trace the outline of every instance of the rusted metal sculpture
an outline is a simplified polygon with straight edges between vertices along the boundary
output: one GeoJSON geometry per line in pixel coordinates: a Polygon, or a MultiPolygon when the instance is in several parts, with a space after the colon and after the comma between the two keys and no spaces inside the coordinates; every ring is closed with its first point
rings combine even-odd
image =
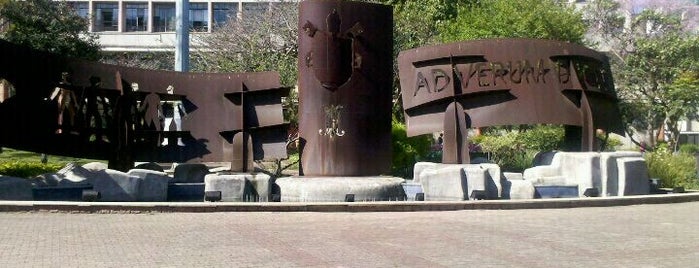
{"type": "Polygon", "coordinates": [[[528,124],[562,124],[568,126],[566,130],[567,140],[579,138],[577,149],[584,151],[593,150],[595,130],[600,129],[624,135],[617,99],[607,58],[602,54],[579,45],[547,40],[523,39],[495,39],[464,42],[417,48],[401,52],[398,57],[403,106],[406,118],[408,136],[444,131],[443,163],[469,163],[467,129],[490,126],[528,124]]]}
{"type": "Polygon", "coordinates": [[[390,6],[357,2],[308,0],[300,3],[299,32],[299,128],[302,147],[301,162],[301,175],[322,176],[357,176],[387,174],[390,170],[391,149],[392,36],[392,10],[390,6]]]}
{"type": "Polygon", "coordinates": [[[173,162],[234,162],[232,166],[234,171],[249,171],[252,159],[286,158],[286,125],[283,120],[281,98],[288,93],[289,88],[281,87],[278,74],[274,72],[250,73],[187,73],[146,70],[71,59],[30,49],[0,40],[0,76],[12,84],[17,93],[0,104],[0,146],[60,155],[109,160],[111,167],[122,170],[130,168],[134,161],[173,162]],[[157,104],[180,103],[185,111],[180,131],[162,129],[147,106],[157,104]],[[76,101],[67,108],[50,98],[52,91],[57,90],[77,96],[76,101]],[[160,143],[165,137],[172,141],[165,147],[160,143]],[[174,88],[174,94],[168,94],[167,88],[174,88]],[[63,112],[60,124],[57,119],[60,112],[63,112]],[[235,142],[244,136],[245,143],[235,142]]]}

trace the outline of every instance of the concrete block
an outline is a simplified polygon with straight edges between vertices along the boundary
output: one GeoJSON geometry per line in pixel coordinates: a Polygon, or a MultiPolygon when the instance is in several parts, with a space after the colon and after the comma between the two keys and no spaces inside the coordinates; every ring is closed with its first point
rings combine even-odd
{"type": "MultiPolygon", "coordinates": [[[[97,171],[103,171],[106,169],[88,169],[84,167],[77,165],[74,163],[70,163],[56,173],[62,178],[58,184],[67,185],[79,183],[86,183],[91,184],[92,180],[100,173],[97,171]]],[[[95,161],[95,165],[91,165],[85,164],[91,168],[95,168],[99,165],[95,161]]]]}
{"type": "Polygon", "coordinates": [[[33,183],[35,188],[54,187],[58,185],[58,182],[62,180],[63,176],[60,175],[55,173],[45,173],[47,174],[42,174],[35,177],[34,178],[34,183],[33,183]]]}
{"type": "Polygon", "coordinates": [[[413,181],[405,181],[407,182],[401,184],[406,195],[406,200],[413,201],[415,201],[416,195],[419,193],[424,193],[423,188],[422,190],[422,185],[413,181]]]}
{"type": "Polygon", "coordinates": [[[252,199],[261,202],[271,202],[272,196],[272,188],[274,184],[274,181],[271,176],[263,173],[257,173],[251,175],[247,178],[248,182],[252,187],[250,195],[252,199]]]}
{"type": "Polygon", "coordinates": [[[578,186],[574,185],[549,185],[545,186],[535,186],[535,198],[573,198],[580,197],[579,190],[578,186]]]}
{"type": "Polygon", "coordinates": [[[502,199],[510,199],[514,200],[521,199],[534,199],[536,190],[534,186],[531,181],[520,179],[516,179],[512,180],[504,180],[502,184],[503,184],[502,195],[503,193],[502,199]]]}
{"type": "Polygon", "coordinates": [[[646,162],[644,158],[640,157],[626,157],[617,159],[619,185],[618,192],[619,196],[649,194],[650,190],[649,176],[646,162]]]}
{"type": "Polygon", "coordinates": [[[466,177],[467,189],[465,199],[468,200],[473,192],[475,190],[486,191],[486,198],[493,198],[494,193],[492,191],[492,187],[487,186],[492,184],[488,182],[492,180],[489,179],[489,175],[486,169],[480,166],[480,164],[475,165],[471,165],[462,168],[466,177]]]}
{"type": "Polygon", "coordinates": [[[457,164],[453,165],[441,164],[432,168],[425,169],[420,176],[420,182],[423,188],[426,200],[468,200],[474,190],[481,190],[486,192],[486,197],[490,199],[497,199],[500,195],[500,183],[499,166],[492,164],[457,164]]]}
{"type": "Polygon", "coordinates": [[[168,186],[171,179],[166,173],[147,169],[131,169],[127,174],[132,176],[136,176],[142,180],[139,184],[138,196],[137,200],[144,202],[162,202],[167,201],[168,186]]]}
{"type": "Polygon", "coordinates": [[[200,202],[204,200],[205,194],[205,183],[170,183],[168,186],[167,201],[192,202],[200,202]]]}
{"type": "Polygon", "coordinates": [[[83,201],[83,191],[88,190],[92,190],[92,186],[84,186],[62,186],[42,187],[38,187],[33,189],[33,196],[35,201],[83,201]]]}
{"type": "Polygon", "coordinates": [[[131,201],[137,201],[139,196],[139,191],[141,179],[139,177],[130,175],[119,171],[107,169],[100,171],[94,173],[98,176],[93,179],[93,189],[101,193],[101,197],[100,201],[126,202],[131,201]]]}
{"type": "MultiPolygon", "coordinates": [[[[512,172],[503,172],[502,175],[504,178],[504,180],[524,180],[523,174],[522,173],[512,172]]],[[[504,186],[503,188],[503,193],[504,191],[504,186]]]]}
{"type": "Polygon", "coordinates": [[[479,164],[480,167],[486,170],[487,174],[486,181],[486,191],[488,199],[498,199],[502,197],[502,187],[501,183],[502,179],[502,173],[499,165],[490,163],[479,164]]]}
{"type": "Polygon", "coordinates": [[[420,182],[420,177],[422,172],[427,169],[432,169],[437,167],[441,165],[440,163],[426,162],[418,162],[414,164],[413,175],[413,182],[418,183],[420,182]]]}
{"type": "Polygon", "coordinates": [[[466,174],[461,165],[453,165],[431,169],[427,169],[422,172],[420,176],[420,183],[424,191],[426,201],[434,201],[449,200],[454,201],[467,200],[469,196],[466,174]]]}
{"type": "Polygon", "coordinates": [[[205,178],[205,192],[210,191],[221,191],[221,201],[228,202],[239,202],[246,201],[245,194],[248,174],[225,175],[213,174],[208,174],[205,178]]]}
{"type": "MultiPolygon", "coordinates": [[[[523,175],[523,179],[531,181],[535,184],[544,184],[548,179],[546,178],[557,177],[561,177],[562,172],[559,166],[554,166],[545,165],[541,166],[537,166],[530,168],[524,170],[523,175]]],[[[565,183],[564,181],[560,183],[565,183]]]]}
{"type": "Polygon", "coordinates": [[[642,153],[638,152],[630,151],[620,151],[616,152],[602,152],[600,155],[600,167],[601,173],[600,180],[601,188],[600,190],[601,196],[617,196],[619,192],[618,170],[617,159],[627,157],[643,157],[642,153]]]}
{"type": "Polygon", "coordinates": [[[10,200],[25,201],[29,201],[33,200],[32,184],[30,180],[22,178],[13,177],[0,175],[0,200],[10,200]]]}
{"type": "Polygon", "coordinates": [[[553,157],[550,165],[536,166],[525,170],[523,174],[524,179],[530,181],[536,186],[578,186],[579,196],[583,196],[585,189],[592,188],[596,188],[601,189],[600,170],[600,154],[595,152],[558,152],[553,157]]]}
{"type": "Polygon", "coordinates": [[[82,168],[92,171],[98,171],[108,169],[108,165],[107,163],[99,162],[91,162],[83,165],[82,164],[82,168]]]}
{"type": "Polygon", "coordinates": [[[347,194],[354,194],[355,201],[375,201],[404,200],[406,196],[401,184],[405,182],[403,178],[378,176],[356,177],[305,177],[286,177],[277,179],[276,184],[279,188],[282,202],[343,202],[347,194]]]}
{"type": "Polygon", "coordinates": [[[210,173],[208,167],[203,164],[193,164],[185,163],[183,164],[179,164],[175,167],[174,172],[174,178],[173,183],[199,183],[203,182],[206,175],[210,173]]]}
{"type": "Polygon", "coordinates": [[[146,163],[141,163],[136,165],[134,168],[135,169],[140,169],[151,170],[155,171],[164,172],[164,170],[161,165],[151,162],[144,162],[146,163]]]}
{"type": "Polygon", "coordinates": [[[601,184],[599,179],[600,175],[600,154],[595,152],[579,152],[571,153],[568,152],[556,154],[561,156],[561,165],[563,173],[562,174],[566,179],[566,185],[578,185],[579,196],[582,197],[585,189],[592,188],[601,188],[601,184]]]}
{"type": "Polygon", "coordinates": [[[532,166],[534,166],[551,165],[553,161],[554,157],[558,152],[559,151],[541,151],[536,154],[532,162],[532,166]]]}

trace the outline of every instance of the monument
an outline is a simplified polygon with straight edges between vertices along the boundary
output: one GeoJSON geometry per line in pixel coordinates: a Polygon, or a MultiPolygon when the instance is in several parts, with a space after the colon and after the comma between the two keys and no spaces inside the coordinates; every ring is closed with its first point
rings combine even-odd
{"type": "Polygon", "coordinates": [[[301,143],[301,162],[300,177],[282,178],[277,180],[283,201],[343,201],[347,194],[353,194],[355,199],[376,200],[403,199],[404,195],[400,184],[404,179],[381,176],[390,173],[392,147],[391,141],[392,69],[392,7],[385,5],[346,1],[330,1],[308,0],[300,3],[299,14],[299,127],[301,143]]]}
{"type": "Polygon", "coordinates": [[[608,60],[603,54],[579,45],[549,40],[531,39],[489,39],[438,45],[418,48],[401,52],[398,57],[403,104],[408,135],[412,136],[444,131],[443,164],[419,163],[415,166],[414,181],[422,184],[427,200],[497,199],[506,196],[533,196],[538,187],[554,186],[558,189],[571,189],[572,196],[581,196],[594,190],[605,195],[615,195],[616,183],[630,185],[625,193],[643,193],[644,176],[626,177],[617,174],[631,173],[626,167],[638,167],[639,156],[625,152],[605,154],[591,153],[595,148],[595,134],[598,130],[625,135],[608,60]],[[497,164],[470,164],[468,145],[468,128],[522,124],[563,124],[566,129],[565,143],[568,151],[581,151],[590,153],[561,153],[555,155],[555,165],[532,168],[519,175],[507,174],[503,180],[497,164]],[[605,167],[600,176],[600,165],[605,167]]]}
{"type": "Polygon", "coordinates": [[[401,52],[398,57],[403,104],[409,136],[444,131],[444,148],[443,163],[469,163],[466,130],[470,128],[504,125],[535,124],[566,124],[566,141],[574,151],[593,151],[595,130],[599,129],[623,135],[624,133],[608,60],[605,55],[579,45],[549,40],[529,39],[491,39],[447,44],[418,48],[401,52]]]}

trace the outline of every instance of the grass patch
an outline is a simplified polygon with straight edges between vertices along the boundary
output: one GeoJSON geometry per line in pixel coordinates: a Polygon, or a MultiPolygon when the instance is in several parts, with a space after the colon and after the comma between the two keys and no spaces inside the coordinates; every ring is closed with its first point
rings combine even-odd
{"type": "Polygon", "coordinates": [[[50,173],[58,171],[67,164],[72,162],[80,165],[91,162],[105,162],[101,160],[97,160],[58,156],[48,155],[46,163],[42,163],[42,154],[38,153],[18,150],[6,148],[2,148],[2,152],[0,154],[0,175],[24,178],[29,178],[46,173],[50,173]]]}

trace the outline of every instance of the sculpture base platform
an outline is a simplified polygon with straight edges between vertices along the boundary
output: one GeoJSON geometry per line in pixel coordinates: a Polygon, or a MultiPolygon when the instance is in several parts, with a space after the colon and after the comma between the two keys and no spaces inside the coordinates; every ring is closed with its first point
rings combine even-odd
{"type": "Polygon", "coordinates": [[[299,176],[297,177],[286,177],[277,179],[276,183],[278,186],[282,202],[345,202],[348,195],[353,195],[355,201],[385,201],[406,200],[406,195],[402,186],[405,180],[397,177],[376,176],[356,177],[315,177],[299,176]]]}

